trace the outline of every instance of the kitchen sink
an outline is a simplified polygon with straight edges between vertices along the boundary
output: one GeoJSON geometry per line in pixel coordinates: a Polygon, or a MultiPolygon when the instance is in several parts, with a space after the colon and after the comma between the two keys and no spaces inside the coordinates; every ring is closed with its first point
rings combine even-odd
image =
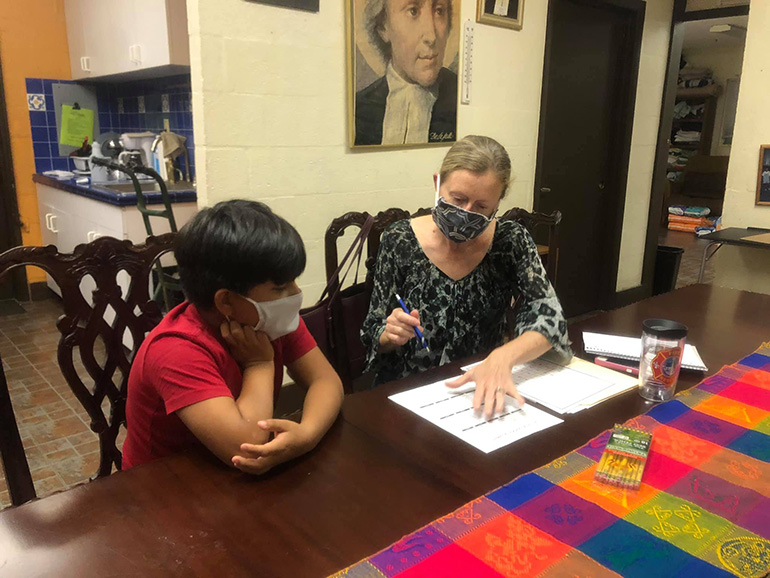
{"type": "MultiPolygon", "coordinates": [[[[110,184],[106,183],[94,185],[96,186],[124,193],[135,193],[134,184],[130,183],[120,183],[110,184]]],[[[169,192],[184,190],[194,190],[194,186],[189,181],[182,181],[175,183],[165,183],[169,192]]],[[[142,192],[159,192],[160,188],[156,182],[140,181],[140,187],[142,192]]]]}

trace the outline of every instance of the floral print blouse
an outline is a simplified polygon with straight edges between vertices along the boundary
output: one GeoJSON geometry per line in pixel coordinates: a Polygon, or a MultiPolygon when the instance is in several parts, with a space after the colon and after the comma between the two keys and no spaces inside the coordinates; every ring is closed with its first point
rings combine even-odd
{"type": "Polygon", "coordinates": [[[498,220],[493,240],[485,257],[475,269],[458,281],[450,278],[432,263],[423,252],[408,219],[395,223],[383,233],[375,271],[373,292],[368,313],[361,330],[362,341],[367,350],[367,367],[377,373],[373,384],[377,385],[475,354],[488,352],[502,344],[508,332],[506,310],[516,299],[514,337],[532,329],[545,336],[557,352],[567,356],[571,355],[566,323],[561,305],[547,277],[533,240],[524,227],[515,221],[498,220]],[[415,338],[389,353],[379,353],[379,339],[386,325],[386,318],[398,304],[395,294],[401,296],[408,308],[418,310],[430,351],[423,349],[415,338]]]}

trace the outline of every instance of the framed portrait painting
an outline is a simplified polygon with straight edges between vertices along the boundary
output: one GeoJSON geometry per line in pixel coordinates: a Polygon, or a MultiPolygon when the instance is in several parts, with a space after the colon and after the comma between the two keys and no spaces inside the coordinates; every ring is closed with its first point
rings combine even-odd
{"type": "Polygon", "coordinates": [[[477,22],[487,24],[519,30],[522,28],[523,8],[524,0],[477,0],[477,22]]]}
{"type": "Polygon", "coordinates": [[[760,145],[760,157],[756,199],[756,205],[766,205],[770,206],[770,145],[760,145]]]}
{"type": "Polygon", "coordinates": [[[454,142],[456,138],[459,52],[461,23],[459,0],[348,0],[347,31],[348,64],[349,142],[351,147],[390,147],[421,146],[454,142]]]}

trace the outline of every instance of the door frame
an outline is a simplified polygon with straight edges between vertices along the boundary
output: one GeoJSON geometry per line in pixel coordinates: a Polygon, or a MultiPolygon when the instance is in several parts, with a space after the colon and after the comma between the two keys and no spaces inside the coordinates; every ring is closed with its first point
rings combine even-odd
{"type": "MultiPolygon", "coordinates": [[[[4,159],[0,164],[0,253],[12,247],[22,245],[22,238],[21,231],[22,223],[18,208],[9,125],[6,103],[6,96],[3,78],[2,66],[0,62],[0,159],[4,159]]],[[[5,297],[5,288],[10,285],[10,297],[20,300],[29,300],[29,292],[25,268],[17,268],[8,274],[0,283],[0,298],[5,297]]]]}
{"type": "Polygon", "coordinates": [[[670,37],[667,69],[661,101],[661,110],[652,180],[641,285],[619,294],[622,305],[651,296],[655,262],[663,208],[662,205],[668,185],[666,178],[669,142],[672,128],[680,62],[685,31],[685,22],[744,15],[749,15],[750,5],[686,12],[687,0],[674,0],[670,37]]]}
{"type": "MultiPolygon", "coordinates": [[[[618,89],[621,114],[617,118],[622,119],[613,133],[611,149],[614,153],[610,166],[618,167],[608,175],[608,186],[614,187],[619,193],[608,209],[610,217],[609,237],[611,241],[606,253],[610,260],[610,266],[601,282],[601,301],[608,307],[617,307],[617,295],[616,288],[618,272],[629,164],[636,98],[639,66],[646,8],[645,0],[570,0],[580,4],[626,12],[630,15],[623,51],[629,66],[622,69],[626,72],[618,89]]],[[[543,74],[533,199],[533,209],[537,210],[540,203],[540,191],[543,186],[544,135],[549,91],[548,71],[552,54],[553,22],[551,15],[554,2],[559,0],[549,0],[546,33],[543,74]]]]}

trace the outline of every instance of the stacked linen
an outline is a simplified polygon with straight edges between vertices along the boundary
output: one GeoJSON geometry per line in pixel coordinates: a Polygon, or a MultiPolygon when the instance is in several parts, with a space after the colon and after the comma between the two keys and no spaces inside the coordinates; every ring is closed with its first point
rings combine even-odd
{"type": "Polygon", "coordinates": [[[672,182],[681,182],[683,179],[685,166],[691,157],[695,155],[698,151],[684,149],[677,147],[669,147],[669,153],[667,171],[667,179],[672,182]]]}
{"type": "Polygon", "coordinates": [[[671,230],[695,233],[700,229],[707,233],[717,230],[717,218],[684,216],[668,214],[668,229],[671,230]]]}
{"type": "Polygon", "coordinates": [[[681,129],[676,132],[674,140],[678,143],[691,143],[695,144],[700,142],[701,138],[701,132],[696,130],[685,130],[681,129]]]}
{"type": "Polygon", "coordinates": [[[710,213],[710,209],[707,207],[676,205],[670,205],[667,212],[671,215],[687,216],[692,217],[707,217],[710,213]]]}

